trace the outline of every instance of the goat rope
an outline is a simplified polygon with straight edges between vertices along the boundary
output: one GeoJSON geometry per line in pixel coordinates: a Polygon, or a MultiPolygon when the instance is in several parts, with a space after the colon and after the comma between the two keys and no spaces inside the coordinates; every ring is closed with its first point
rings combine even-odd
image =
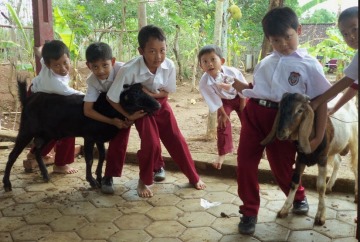
{"type": "Polygon", "coordinates": [[[336,119],[344,123],[353,123],[358,122],[358,120],[354,121],[345,121],[340,119],[333,116],[328,116],[331,118],[336,119]]]}

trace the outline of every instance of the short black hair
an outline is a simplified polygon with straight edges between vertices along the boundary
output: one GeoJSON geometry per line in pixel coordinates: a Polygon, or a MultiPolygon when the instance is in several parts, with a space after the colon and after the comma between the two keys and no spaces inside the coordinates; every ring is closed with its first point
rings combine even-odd
{"type": "Polygon", "coordinates": [[[99,60],[110,60],[113,58],[112,51],[111,47],[107,44],[103,42],[94,42],[87,47],[85,55],[86,55],[86,61],[91,63],[99,60]]]}
{"type": "Polygon", "coordinates": [[[262,20],[262,25],[264,34],[267,39],[271,36],[283,36],[289,28],[291,28],[295,30],[297,30],[300,24],[299,23],[298,18],[296,14],[291,8],[287,7],[276,7],[276,8],[269,10],[266,14],[262,20]]]}
{"type": "Polygon", "coordinates": [[[338,25],[343,21],[345,21],[349,19],[354,17],[358,18],[358,6],[356,6],[348,8],[341,12],[338,18],[338,25]]]}
{"type": "Polygon", "coordinates": [[[51,40],[53,41],[46,42],[43,47],[42,50],[41,54],[43,59],[46,64],[50,64],[50,61],[53,60],[57,60],[63,56],[65,54],[69,57],[70,57],[70,53],[68,48],[62,41],[58,40],[51,40]]]}
{"type": "Polygon", "coordinates": [[[221,58],[223,58],[223,55],[222,51],[220,47],[216,45],[210,44],[211,45],[207,45],[201,48],[198,54],[198,62],[200,63],[201,61],[201,57],[205,54],[206,54],[210,53],[215,52],[215,54],[221,58]]]}
{"type": "Polygon", "coordinates": [[[139,32],[138,35],[138,39],[139,47],[143,49],[144,49],[146,44],[149,40],[150,38],[154,38],[159,40],[162,41],[166,41],[166,38],[164,33],[162,29],[156,26],[152,25],[147,25],[143,27],[142,27],[139,32]]]}

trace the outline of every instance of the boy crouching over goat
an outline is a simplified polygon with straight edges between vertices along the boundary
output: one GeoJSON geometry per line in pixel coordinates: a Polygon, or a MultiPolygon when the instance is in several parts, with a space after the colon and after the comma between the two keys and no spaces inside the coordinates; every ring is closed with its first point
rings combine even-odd
{"type": "MultiPolygon", "coordinates": [[[[101,178],[101,166],[97,170],[97,182],[92,176],[91,168],[93,161],[93,151],[94,143],[104,146],[104,142],[109,141],[116,134],[118,129],[116,126],[101,122],[85,117],[83,111],[83,95],[72,95],[66,96],[54,94],[42,93],[35,93],[26,99],[26,82],[18,80],[18,84],[20,100],[23,107],[21,117],[21,121],[17,138],[13,149],[9,155],[4,174],[3,181],[5,191],[11,191],[12,189],[10,178],[11,169],[17,158],[26,146],[34,139],[35,147],[35,155],[44,181],[49,181],[49,176],[46,167],[41,157],[41,150],[48,142],[54,139],[57,140],[66,137],[83,137],[86,165],[86,179],[92,187],[97,187],[101,178]]],[[[160,108],[160,104],[153,98],[142,92],[142,84],[136,84],[131,86],[126,86],[121,98],[124,109],[129,108],[129,110],[142,110],[147,113],[151,114],[160,108]]],[[[95,109],[108,117],[115,117],[122,118],[124,117],[110,106],[106,99],[106,93],[100,95],[94,106],[95,109]]],[[[105,157],[105,149],[103,148],[103,154],[99,154],[99,157],[105,157]]]]}

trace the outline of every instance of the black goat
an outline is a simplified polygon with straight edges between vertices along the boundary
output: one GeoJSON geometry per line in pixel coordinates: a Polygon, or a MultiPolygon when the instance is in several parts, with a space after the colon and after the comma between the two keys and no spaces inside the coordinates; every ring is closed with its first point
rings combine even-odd
{"type": "MultiPolygon", "coordinates": [[[[12,189],[10,178],[11,169],[17,158],[26,146],[34,139],[35,147],[35,156],[41,172],[44,181],[49,181],[49,176],[45,165],[41,157],[41,149],[51,140],[58,140],[65,137],[84,137],[84,149],[86,165],[86,179],[89,183],[91,187],[98,187],[101,180],[102,165],[105,158],[105,151],[104,142],[108,141],[115,136],[118,130],[117,127],[88,118],[83,113],[83,95],[75,95],[65,96],[54,94],[40,93],[36,93],[26,98],[27,85],[25,81],[18,78],[18,87],[20,100],[23,106],[20,125],[14,148],[9,155],[4,174],[3,181],[5,191],[11,191],[12,189]],[[97,180],[92,177],[93,149],[96,142],[99,152],[99,162],[96,170],[97,180]]],[[[141,110],[152,114],[161,107],[159,102],[143,92],[141,84],[125,85],[125,90],[120,95],[122,107],[130,113],[141,110]]],[[[102,93],[94,105],[94,109],[108,117],[124,119],[124,117],[113,108],[106,99],[106,93],[102,93]]]]}

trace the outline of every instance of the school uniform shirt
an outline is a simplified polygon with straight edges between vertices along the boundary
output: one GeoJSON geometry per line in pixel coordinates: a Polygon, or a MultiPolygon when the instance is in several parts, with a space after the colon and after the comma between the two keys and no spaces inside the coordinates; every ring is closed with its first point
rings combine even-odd
{"type": "Polygon", "coordinates": [[[123,62],[115,62],[113,67],[107,79],[105,80],[99,80],[92,72],[86,81],[87,83],[87,90],[84,99],[85,102],[96,102],[101,92],[107,92],[112,84],[115,78],[115,77],[119,70],[124,64],[123,62]]]}
{"type": "MultiPolygon", "coordinates": [[[[210,112],[214,112],[218,110],[223,104],[221,99],[229,99],[229,100],[233,99],[238,95],[243,98],[246,98],[242,94],[238,92],[232,87],[227,91],[222,88],[218,87],[217,82],[212,76],[205,72],[202,76],[199,83],[199,90],[203,97],[209,108],[210,112]]],[[[235,78],[244,83],[247,84],[247,82],[244,77],[242,73],[237,69],[233,67],[222,66],[222,73],[227,76],[235,78]]]]}
{"type": "Polygon", "coordinates": [[[158,93],[161,88],[167,92],[171,93],[176,91],[176,71],[174,63],[170,59],[166,58],[163,62],[157,69],[155,74],[151,73],[146,65],[144,61],[143,56],[138,56],[123,65],[120,69],[115,78],[113,83],[108,91],[107,95],[110,100],[119,104],[120,94],[123,90],[123,84],[130,84],[141,83],[145,87],[151,92],[158,93]]]}
{"type": "Polygon", "coordinates": [[[45,65],[43,58],[40,60],[42,67],[40,72],[38,76],[35,77],[32,81],[31,91],[34,93],[38,92],[42,92],[62,95],[66,96],[74,94],[85,94],[82,92],[74,89],[69,86],[70,77],[69,74],[65,76],[63,76],[56,74],[50,69],[45,65]]]}
{"type": "Polygon", "coordinates": [[[346,76],[354,80],[355,80],[353,85],[351,87],[358,89],[358,51],[357,51],[354,57],[351,62],[344,70],[344,72],[345,76],[346,76]]]}
{"type": "Polygon", "coordinates": [[[322,66],[315,58],[309,55],[305,49],[298,49],[290,55],[281,55],[279,52],[275,51],[263,59],[260,63],[255,66],[253,79],[254,81],[253,89],[244,89],[242,93],[245,96],[249,98],[263,99],[278,102],[281,100],[283,94],[287,92],[292,93],[300,93],[309,96],[311,99],[325,92],[331,86],[330,82],[326,79],[322,66]]]}

